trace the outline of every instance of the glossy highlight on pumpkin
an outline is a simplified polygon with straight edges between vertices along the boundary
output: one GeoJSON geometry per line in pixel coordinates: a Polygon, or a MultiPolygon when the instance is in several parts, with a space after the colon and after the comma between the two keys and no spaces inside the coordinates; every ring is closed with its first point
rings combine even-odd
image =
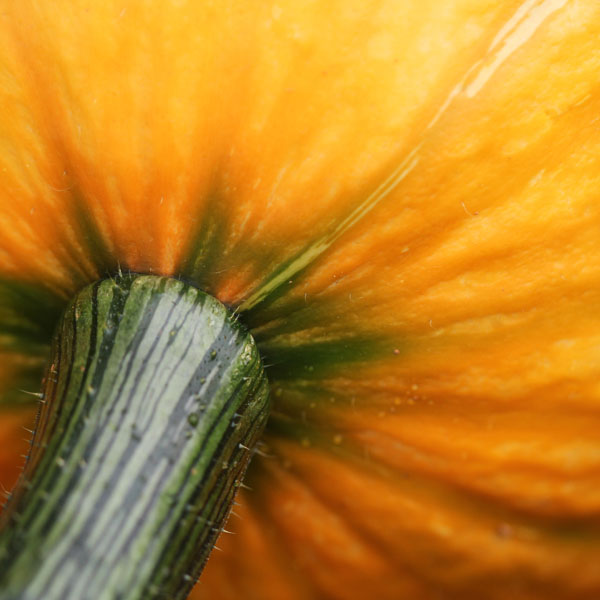
{"type": "Polygon", "coordinates": [[[110,0],[105,2],[0,0],[0,326],[1,340],[0,483],[10,488],[27,447],[21,424],[32,427],[35,398],[18,390],[37,391],[53,325],[62,307],[85,284],[120,270],[174,275],[190,281],[237,310],[259,344],[272,386],[273,410],[261,455],[254,458],[246,492],[219,543],[193,597],[307,600],[377,598],[593,599],[600,595],[600,359],[599,130],[600,6],[594,0],[438,1],[203,2],[110,0]]]}

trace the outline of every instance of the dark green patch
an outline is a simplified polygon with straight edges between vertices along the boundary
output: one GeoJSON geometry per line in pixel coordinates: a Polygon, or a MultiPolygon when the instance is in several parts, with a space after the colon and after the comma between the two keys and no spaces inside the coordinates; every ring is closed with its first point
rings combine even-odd
{"type": "Polygon", "coordinates": [[[47,358],[45,352],[44,354],[32,359],[30,364],[18,368],[11,379],[11,386],[0,394],[0,406],[30,405],[36,403],[38,399],[36,395],[40,392],[42,379],[47,358]]]}
{"type": "Polygon", "coordinates": [[[0,282],[0,335],[3,339],[0,347],[4,349],[30,353],[42,347],[46,348],[49,344],[60,315],[66,303],[64,299],[52,293],[42,285],[36,285],[24,282],[5,280],[0,282]]]}
{"type": "Polygon", "coordinates": [[[295,346],[271,346],[267,344],[259,345],[270,381],[293,379],[320,378],[324,376],[332,376],[354,364],[371,362],[389,354],[394,344],[380,338],[355,337],[351,338],[316,342],[295,346]]]}

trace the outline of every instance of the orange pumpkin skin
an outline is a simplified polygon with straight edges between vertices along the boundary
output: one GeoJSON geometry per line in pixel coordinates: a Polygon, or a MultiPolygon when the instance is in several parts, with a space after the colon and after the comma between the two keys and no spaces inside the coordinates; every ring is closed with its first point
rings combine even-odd
{"type": "Polygon", "coordinates": [[[237,309],[257,340],[269,367],[274,406],[262,456],[257,456],[239,506],[208,565],[193,598],[274,600],[353,599],[597,599],[600,595],[600,320],[599,112],[600,6],[595,0],[443,1],[196,2],[168,1],[0,0],[0,316],[4,402],[0,415],[0,483],[10,487],[26,446],[20,423],[33,420],[31,406],[18,390],[34,388],[56,313],[83,284],[120,269],[181,275],[237,309]]]}

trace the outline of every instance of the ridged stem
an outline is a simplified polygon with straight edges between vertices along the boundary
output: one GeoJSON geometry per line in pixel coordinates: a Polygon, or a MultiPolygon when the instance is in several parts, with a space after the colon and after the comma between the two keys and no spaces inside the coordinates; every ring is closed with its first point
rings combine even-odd
{"type": "Polygon", "coordinates": [[[185,599],[200,572],[224,524],[268,412],[268,389],[258,352],[251,337],[216,299],[177,280],[151,276],[134,275],[98,282],[82,291],[65,312],[53,342],[51,363],[45,380],[42,405],[26,469],[3,517],[0,535],[0,600],[130,600],[154,598],[185,599]]]}

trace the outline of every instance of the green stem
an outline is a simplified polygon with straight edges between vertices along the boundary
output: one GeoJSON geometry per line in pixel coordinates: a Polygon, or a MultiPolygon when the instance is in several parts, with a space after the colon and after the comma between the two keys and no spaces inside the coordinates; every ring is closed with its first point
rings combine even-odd
{"type": "Polygon", "coordinates": [[[175,279],[136,275],[98,282],[82,291],[65,312],[54,339],[51,363],[45,382],[44,397],[26,469],[4,516],[0,542],[0,600],[129,600],[153,598],[185,598],[201,570],[229,514],[230,507],[268,413],[268,386],[253,339],[217,300],[175,279]]]}

